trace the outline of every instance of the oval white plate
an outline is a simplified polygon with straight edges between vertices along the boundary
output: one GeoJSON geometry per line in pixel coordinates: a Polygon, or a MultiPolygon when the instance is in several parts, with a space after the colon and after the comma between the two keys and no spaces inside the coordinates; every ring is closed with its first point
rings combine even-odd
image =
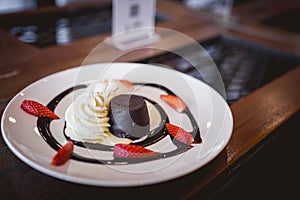
{"type": "MultiPolygon", "coordinates": [[[[224,99],[213,89],[204,83],[190,76],[184,74],[177,71],[152,65],[148,65],[135,63],[117,63],[109,64],[103,63],[78,67],[56,73],[39,80],[28,86],[17,94],[10,102],[7,106],[3,114],[1,125],[3,137],[6,143],[13,153],[30,166],[37,170],[60,179],[73,182],[90,185],[105,186],[135,186],[151,184],[170,180],[187,174],[200,168],[212,160],[224,149],[230,138],[232,133],[233,123],[232,114],[229,107],[224,99]],[[74,86],[87,81],[104,78],[121,79],[125,79],[135,82],[143,82],[160,84],[170,89],[178,96],[183,99],[191,111],[199,126],[203,142],[200,144],[193,144],[194,147],[182,154],[164,159],[124,165],[106,165],[83,162],[71,159],[64,165],[57,167],[50,164],[53,156],[57,152],[49,146],[40,135],[36,127],[37,118],[26,113],[20,108],[21,102],[25,99],[33,99],[45,105],[56,96],[67,89],[74,86]]],[[[59,142],[64,143],[63,131],[61,127],[64,122],[64,113],[72,98],[67,96],[54,111],[62,118],[56,122],[51,123],[51,129],[59,142]]],[[[171,123],[179,123],[186,129],[190,129],[186,119],[162,102],[160,102],[170,118],[171,123]]],[[[169,145],[170,139],[167,137],[162,140],[149,147],[150,148],[162,152],[167,150],[163,148],[169,145]]],[[[154,99],[157,91],[151,91],[147,94],[151,99],[151,95],[154,99]]]]}

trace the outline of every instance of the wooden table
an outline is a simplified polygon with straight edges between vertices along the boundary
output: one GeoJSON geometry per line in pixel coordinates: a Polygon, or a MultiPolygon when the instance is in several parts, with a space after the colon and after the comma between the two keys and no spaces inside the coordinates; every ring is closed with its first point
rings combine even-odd
{"type": "MultiPolygon", "coordinates": [[[[157,198],[163,193],[170,199],[182,199],[206,197],[215,192],[220,186],[234,175],[251,157],[255,157],[258,151],[264,148],[275,138],[279,135],[278,128],[294,115],[299,112],[300,104],[300,95],[298,86],[300,81],[300,67],[297,67],[250,94],[232,105],[231,109],[234,119],[234,127],[232,136],[227,146],[218,156],[205,166],[186,176],[162,183],[147,186],[123,188],[93,187],[66,182],[43,174],[31,168],[21,161],[11,152],[1,138],[0,143],[0,199],[52,199],[72,197],[95,197],[100,198],[104,196],[108,198],[127,197],[150,197],[157,198]]],[[[52,46],[40,49],[19,41],[0,27],[0,114],[2,114],[7,104],[16,93],[29,84],[49,74],[73,67],[80,66],[84,59],[93,48],[110,35],[109,33],[75,41],[66,46],[52,46]]],[[[207,15],[199,11],[189,9],[176,1],[158,1],[158,10],[170,16],[171,20],[158,23],[158,27],[167,28],[181,32],[198,41],[204,41],[223,33],[229,34],[274,48],[279,48],[300,55],[300,48],[298,35],[279,31],[272,34],[273,29],[267,28],[246,21],[229,23],[222,27],[207,15]]],[[[153,49],[146,49],[137,51],[121,57],[117,61],[135,62],[162,53],[161,51],[153,49]]],[[[184,45],[171,36],[162,34],[163,38],[155,47],[162,47],[172,50],[184,45]]],[[[111,56],[119,50],[103,47],[99,52],[99,56],[90,62],[107,62],[111,56]]],[[[36,14],[35,10],[17,14],[0,15],[0,19],[8,19],[17,16],[36,14]]],[[[238,17],[245,8],[243,6],[236,8],[234,15],[238,17]]],[[[52,12],[56,8],[43,8],[37,13],[52,12]]],[[[298,128],[293,119],[293,126],[298,128]]],[[[291,133],[289,137],[297,137],[291,133]]]]}

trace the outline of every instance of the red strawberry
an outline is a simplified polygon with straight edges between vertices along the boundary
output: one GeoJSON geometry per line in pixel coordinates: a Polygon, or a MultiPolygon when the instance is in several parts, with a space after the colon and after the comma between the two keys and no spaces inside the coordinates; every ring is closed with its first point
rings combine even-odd
{"type": "Polygon", "coordinates": [[[115,144],[114,149],[113,156],[116,158],[146,158],[158,156],[158,153],[141,146],[126,144],[115,144]]]}
{"type": "Polygon", "coordinates": [[[186,131],[182,128],[172,124],[167,123],[166,126],[167,129],[170,135],[176,139],[178,141],[185,144],[189,145],[193,143],[194,141],[194,139],[190,133],[186,131]]]}
{"type": "Polygon", "coordinates": [[[163,100],[176,110],[177,112],[181,113],[187,109],[187,107],[185,103],[178,97],[173,95],[160,95],[160,98],[163,100]]]}
{"type": "Polygon", "coordinates": [[[23,100],[22,105],[21,103],[21,108],[28,113],[35,116],[44,117],[49,117],[55,119],[59,119],[59,117],[49,109],[45,106],[38,102],[31,100],[23,100]]]}
{"type": "Polygon", "coordinates": [[[123,79],[118,80],[123,84],[129,89],[132,89],[133,87],[133,83],[130,81],[123,79]]]}
{"type": "Polygon", "coordinates": [[[53,158],[51,164],[54,165],[58,166],[63,164],[68,161],[72,154],[74,147],[74,145],[72,141],[69,141],[69,142],[65,144],[65,145],[61,147],[53,158]]]}

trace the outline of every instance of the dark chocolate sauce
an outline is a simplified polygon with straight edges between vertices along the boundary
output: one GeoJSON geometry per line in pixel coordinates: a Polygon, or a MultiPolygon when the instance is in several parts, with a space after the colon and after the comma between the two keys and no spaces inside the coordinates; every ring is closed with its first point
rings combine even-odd
{"type": "MultiPolygon", "coordinates": [[[[160,153],[156,156],[151,157],[147,158],[134,158],[128,159],[115,158],[111,160],[105,160],[89,158],[81,156],[75,153],[72,154],[72,159],[73,159],[85,162],[102,164],[111,165],[121,165],[133,163],[139,163],[152,160],[162,159],[180,154],[192,148],[193,146],[184,144],[176,141],[177,140],[171,140],[178,148],[169,152],[164,153],[160,153]]],[[[165,125],[169,121],[167,115],[161,106],[155,102],[146,98],[144,98],[148,101],[153,104],[161,115],[161,122],[155,129],[151,130],[146,139],[142,141],[133,143],[131,144],[143,146],[148,146],[155,143],[159,141],[168,135],[165,125]]],[[[53,149],[58,150],[63,146],[54,138],[51,132],[50,127],[51,121],[54,119],[43,117],[38,117],[37,124],[38,129],[42,137],[53,149]]],[[[76,141],[69,138],[65,133],[66,123],[63,130],[62,130],[67,140],[73,141],[74,145],[89,149],[104,151],[113,151],[114,147],[106,145],[87,142],[76,141]]],[[[88,85],[79,85],[68,89],[57,96],[49,102],[47,106],[50,110],[54,111],[56,107],[63,98],[67,95],[71,93],[76,90],[86,88],[88,85]]],[[[202,142],[198,125],[196,121],[188,108],[184,112],[190,120],[193,129],[191,133],[194,138],[194,143],[200,143],[202,142]]],[[[162,85],[149,83],[133,83],[136,85],[140,85],[158,88],[170,94],[175,95],[172,91],[162,85]]]]}

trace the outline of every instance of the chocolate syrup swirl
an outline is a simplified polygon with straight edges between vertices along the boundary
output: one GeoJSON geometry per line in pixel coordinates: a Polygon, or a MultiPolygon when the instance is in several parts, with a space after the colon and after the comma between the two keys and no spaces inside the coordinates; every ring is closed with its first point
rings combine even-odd
{"type": "MultiPolygon", "coordinates": [[[[78,154],[73,153],[71,158],[77,160],[84,162],[111,165],[121,165],[133,163],[139,163],[148,161],[153,160],[162,159],[184,153],[186,151],[192,148],[194,146],[184,144],[177,141],[172,138],[172,141],[177,148],[172,151],[164,153],[160,153],[156,156],[151,157],[147,158],[115,158],[111,160],[107,160],[84,157],[78,154]]],[[[163,108],[157,103],[147,98],[144,99],[148,101],[153,104],[161,115],[161,121],[155,129],[151,130],[146,139],[142,141],[133,143],[131,144],[142,146],[148,146],[157,142],[169,135],[166,129],[165,124],[169,122],[168,117],[163,108]]],[[[37,124],[38,129],[43,139],[55,150],[59,150],[62,146],[53,136],[50,129],[50,125],[53,119],[45,117],[38,117],[37,124]]],[[[62,131],[67,140],[71,141],[76,145],[80,147],[90,149],[102,151],[113,151],[114,147],[97,143],[94,143],[78,141],[73,140],[65,134],[66,122],[64,128],[62,131]]],[[[54,111],[56,107],[63,98],[69,94],[76,90],[83,89],[87,87],[87,85],[77,85],[66,90],[55,97],[49,102],[47,106],[50,110],[54,111]]],[[[193,129],[190,133],[194,138],[194,143],[201,143],[202,141],[200,134],[199,128],[197,123],[189,109],[187,108],[182,114],[186,114],[190,121],[193,129]]],[[[162,90],[171,95],[175,95],[172,91],[162,85],[150,83],[134,83],[134,85],[141,85],[145,86],[154,87],[162,90]]]]}

